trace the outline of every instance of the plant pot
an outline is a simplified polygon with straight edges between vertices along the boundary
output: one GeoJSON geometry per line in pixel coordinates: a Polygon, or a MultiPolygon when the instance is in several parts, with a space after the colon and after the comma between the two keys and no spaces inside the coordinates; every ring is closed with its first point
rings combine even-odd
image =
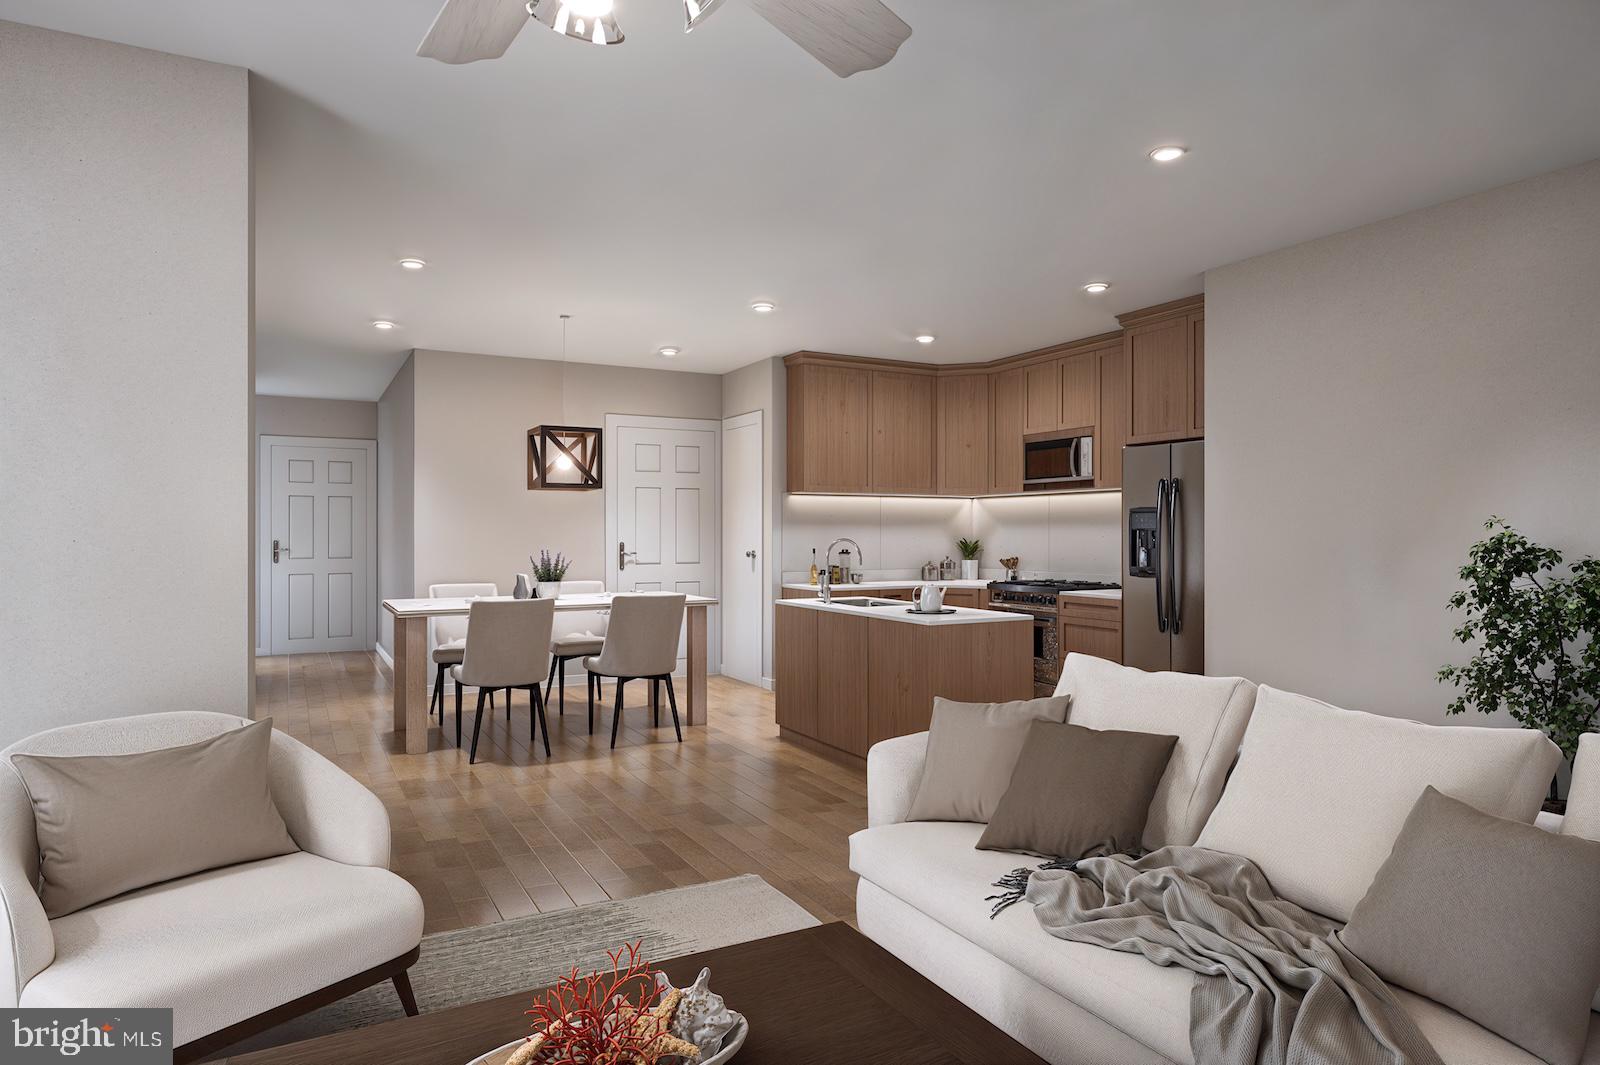
{"type": "Polygon", "coordinates": [[[980,560],[961,560],[961,579],[966,580],[977,580],[979,577],[979,570],[980,560]]]}
{"type": "Polygon", "coordinates": [[[537,584],[537,597],[543,599],[554,599],[559,597],[560,587],[560,582],[554,581],[539,581],[537,584]]]}

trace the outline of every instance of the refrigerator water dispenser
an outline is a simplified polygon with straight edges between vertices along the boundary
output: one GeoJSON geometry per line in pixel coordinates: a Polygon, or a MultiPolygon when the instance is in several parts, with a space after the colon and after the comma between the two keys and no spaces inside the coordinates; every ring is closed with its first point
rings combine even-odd
{"type": "Polygon", "coordinates": [[[1154,507],[1130,507],[1128,511],[1128,575],[1132,577],[1153,578],[1157,576],[1160,559],[1158,525],[1158,509],[1154,507]]]}

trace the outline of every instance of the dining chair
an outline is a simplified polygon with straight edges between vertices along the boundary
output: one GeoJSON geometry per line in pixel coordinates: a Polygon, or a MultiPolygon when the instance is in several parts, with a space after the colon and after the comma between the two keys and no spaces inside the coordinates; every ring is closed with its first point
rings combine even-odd
{"type": "Polygon", "coordinates": [[[686,595],[666,593],[633,593],[613,596],[607,634],[600,654],[583,659],[583,666],[594,676],[608,676],[617,680],[611,746],[615,747],[623,711],[625,685],[628,680],[647,679],[651,681],[656,717],[659,724],[659,685],[665,681],[677,740],[681,743],[682,737],[671,674],[675,667],[686,603],[686,595]]]}
{"type": "Polygon", "coordinates": [[[530,692],[530,743],[537,739],[542,727],[547,758],[551,753],[541,685],[554,615],[554,600],[495,600],[477,600],[470,606],[464,660],[451,671],[456,684],[456,743],[461,744],[462,686],[471,684],[479,689],[469,762],[474,764],[487,694],[494,690],[522,688],[530,692]]]}
{"type": "MultiPolygon", "coordinates": [[[[547,679],[544,699],[548,706],[552,687],[557,688],[558,714],[564,717],[565,668],[568,661],[596,655],[602,651],[608,620],[606,609],[558,612],[553,630],[553,637],[550,647],[551,659],[550,674],[547,679]]],[[[562,581],[559,587],[560,595],[597,595],[606,592],[605,582],[596,581],[562,581]]],[[[593,674],[586,674],[590,695],[589,734],[593,733],[593,712],[596,678],[593,674]]]]}
{"type": "MultiPolygon", "coordinates": [[[[451,667],[462,662],[467,628],[467,619],[463,615],[429,618],[429,637],[432,648],[431,657],[436,667],[434,691],[430,700],[430,716],[436,705],[442,727],[444,720],[444,680],[451,667]]],[[[498,595],[496,583],[445,583],[428,585],[429,598],[460,598],[498,595]]]]}

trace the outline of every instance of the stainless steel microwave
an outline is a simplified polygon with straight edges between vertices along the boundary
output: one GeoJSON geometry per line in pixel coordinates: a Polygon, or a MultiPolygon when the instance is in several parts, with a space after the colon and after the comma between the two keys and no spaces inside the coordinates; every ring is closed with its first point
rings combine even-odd
{"type": "Polygon", "coordinates": [[[1087,485],[1093,482],[1093,435],[1060,435],[1026,439],[1023,487],[1025,491],[1038,491],[1087,485]]]}

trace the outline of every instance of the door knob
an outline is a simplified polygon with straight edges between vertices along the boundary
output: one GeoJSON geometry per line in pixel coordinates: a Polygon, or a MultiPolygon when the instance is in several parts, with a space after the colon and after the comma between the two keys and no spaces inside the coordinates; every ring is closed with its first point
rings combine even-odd
{"type": "Polygon", "coordinates": [[[757,553],[754,549],[750,549],[745,552],[745,557],[752,559],[754,559],[757,557],[757,553]]]}
{"type": "MultiPolygon", "coordinates": [[[[272,543],[272,561],[277,564],[280,560],[280,540],[274,539],[272,543]]],[[[290,553],[290,549],[287,545],[283,545],[281,551],[286,554],[290,553]]]]}
{"type": "Polygon", "coordinates": [[[618,541],[618,568],[619,572],[625,569],[629,559],[633,559],[637,563],[637,552],[626,552],[624,542],[618,541]]]}

